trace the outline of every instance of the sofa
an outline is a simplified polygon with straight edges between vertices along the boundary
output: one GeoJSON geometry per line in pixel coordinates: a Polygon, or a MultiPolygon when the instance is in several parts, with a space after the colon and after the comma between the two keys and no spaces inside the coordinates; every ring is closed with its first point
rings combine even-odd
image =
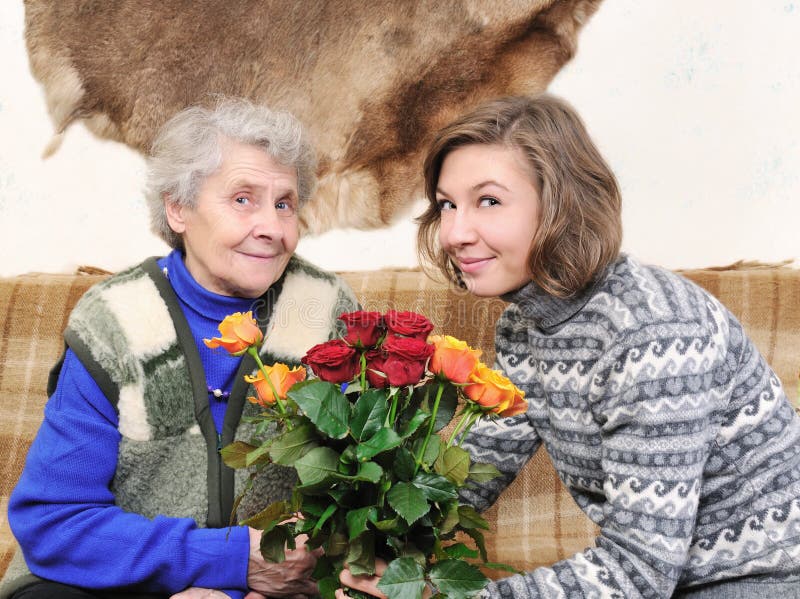
{"type": "MultiPolygon", "coordinates": [[[[14,555],[15,543],[7,521],[8,498],[23,468],[26,454],[42,418],[48,372],[63,350],[62,332],[73,305],[88,288],[109,274],[85,267],[72,275],[27,274],[0,280],[0,409],[3,415],[0,427],[0,446],[5,457],[0,460],[0,578],[14,555]]],[[[524,569],[550,564],[594,544],[597,527],[585,517],[562,485],[546,454],[540,450],[487,514],[492,531],[485,535],[490,559],[524,569]]],[[[737,316],[782,381],[790,400],[798,406],[798,374],[800,370],[800,270],[789,266],[740,263],[725,267],[681,272],[714,294],[737,316]]],[[[435,333],[454,335],[483,350],[483,361],[493,362],[493,325],[506,305],[500,299],[480,299],[432,280],[418,270],[382,270],[341,273],[366,309],[380,311],[391,309],[410,310],[426,314],[436,325],[435,333]]]]}

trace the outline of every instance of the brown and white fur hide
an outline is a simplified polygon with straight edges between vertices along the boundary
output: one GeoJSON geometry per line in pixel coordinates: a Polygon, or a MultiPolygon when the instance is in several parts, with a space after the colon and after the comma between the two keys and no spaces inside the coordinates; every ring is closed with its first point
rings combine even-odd
{"type": "Polygon", "coordinates": [[[120,141],[145,154],[157,129],[174,113],[213,94],[238,95],[295,113],[309,129],[319,155],[319,187],[303,213],[305,229],[315,233],[336,227],[379,228],[389,223],[421,194],[421,160],[432,133],[461,113],[494,96],[540,93],[575,52],[578,31],[602,0],[176,0],[26,0],[26,38],[32,72],[42,84],[58,136],[72,123],[81,119],[96,135],[120,141]]]}

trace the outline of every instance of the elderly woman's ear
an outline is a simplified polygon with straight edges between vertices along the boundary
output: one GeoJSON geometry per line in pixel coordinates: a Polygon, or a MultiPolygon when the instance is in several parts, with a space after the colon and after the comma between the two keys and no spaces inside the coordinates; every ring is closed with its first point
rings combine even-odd
{"type": "Polygon", "coordinates": [[[185,231],[186,226],[184,212],[187,207],[174,200],[166,193],[162,195],[167,222],[170,228],[177,234],[180,235],[185,231]]]}

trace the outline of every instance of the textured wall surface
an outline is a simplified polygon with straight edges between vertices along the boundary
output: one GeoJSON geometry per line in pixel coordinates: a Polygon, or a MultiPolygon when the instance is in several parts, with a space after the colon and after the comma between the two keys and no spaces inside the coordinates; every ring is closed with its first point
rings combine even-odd
{"type": "MultiPolygon", "coordinates": [[[[577,54],[549,87],[579,108],[595,138],[620,179],[624,200],[625,248],[646,261],[674,268],[724,264],[740,259],[771,261],[800,257],[800,201],[800,72],[795,61],[800,52],[800,1],[710,0],[700,3],[687,0],[659,3],[616,0],[604,3],[580,34],[577,54]]],[[[53,132],[41,89],[30,74],[23,38],[22,2],[0,2],[0,40],[5,76],[0,84],[0,276],[32,271],[69,272],[82,263],[114,270],[166,249],[149,231],[141,194],[144,175],[142,158],[119,143],[97,140],[80,125],[70,128],[58,153],[44,162],[40,157],[53,132]]],[[[301,242],[300,254],[331,269],[365,269],[415,265],[414,228],[408,216],[389,229],[370,232],[335,231],[301,242]]]]}

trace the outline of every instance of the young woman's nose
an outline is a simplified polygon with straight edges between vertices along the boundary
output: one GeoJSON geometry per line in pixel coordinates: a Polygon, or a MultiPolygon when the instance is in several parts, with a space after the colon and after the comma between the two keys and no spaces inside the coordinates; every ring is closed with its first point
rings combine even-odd
{"type": "Polygon", "coordinates": [[[444,241],[451,246],[456,246],[467,245],[475,242],[478,238],[474,215],[465,210],[453,210],[454,214],[450,215],[442,224],[442,232],[444,235],[444,241]]]}

